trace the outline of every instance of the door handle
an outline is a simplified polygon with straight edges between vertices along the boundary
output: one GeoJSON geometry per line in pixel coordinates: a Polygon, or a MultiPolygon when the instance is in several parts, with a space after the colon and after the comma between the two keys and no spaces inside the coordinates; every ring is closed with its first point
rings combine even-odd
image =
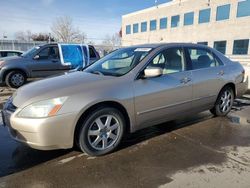
{"type": "Polygon", "coordinates": [[[179,81],[183,84],[186,84],[191,81],[191,78],[186,77],[182,79],[179,81]]]}
{"type": "Polygon", "coordinates": [[[219,75],[223,76],[225,73],[222,69],[218,74],[219,75]]]}

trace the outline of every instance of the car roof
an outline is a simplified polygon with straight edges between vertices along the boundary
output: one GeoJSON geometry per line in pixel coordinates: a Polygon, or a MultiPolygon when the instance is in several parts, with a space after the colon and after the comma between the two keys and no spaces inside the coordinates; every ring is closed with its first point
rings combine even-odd
{"type": "Polygon", "coordinates": [[[143,48],[153,48],[168,47],[183,46],[183,47],[187,46],[190,47],[194,47],[209,48],[208,46],[200,44],[192,43],[155,43],[151,44],[149,44],[135,45],[130,47],[143,48]]]}

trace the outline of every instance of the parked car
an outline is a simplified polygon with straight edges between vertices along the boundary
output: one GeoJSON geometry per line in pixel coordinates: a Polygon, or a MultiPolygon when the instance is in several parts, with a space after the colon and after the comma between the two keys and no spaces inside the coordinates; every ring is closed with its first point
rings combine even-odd
{"type": "Polygon", "coordinates": [[[131,47],[120,49],[104,57],[80,72],[69,74],[32,83],[22,87],[12,96],[4,106],[2,114],[4,124],[9,128],[11,136],[16,140],[27,144],[33,148],[44,150],[64,148],[72,148],[75,143],[82,151],[95,156],[106,154],[116,149],[124,135],[146,127],[154,125],[206,110],[210,110],[215,116],[226,116],[231,109],[236,96],[240,96],[246,91],[245,74],[243,67],[238,63],[233,62],[217,51],[208,47],[195,44],[151,44],[131,47]]]}
{"type": "Polygon", "coordinates": [[[93,46],[73,44],[58,44],[54,43],[52,44],[47,44],[40,46],[35,47],[24,53],[18,57],[13,57],[5,58],[0,60],[0,83],[6,83],[9,87],[16,88],[20,87],[26,83],[27,78],[41,78],[59,74],[82,67],[86,66],[99,59],[99,55],[93,46]]]}
{"type": "Polygon", "coordinates": [[[22,51],[12,50],[0,50],[0,58],[2,58],[14,56],[20,56],[24,53],[22,51]]]}

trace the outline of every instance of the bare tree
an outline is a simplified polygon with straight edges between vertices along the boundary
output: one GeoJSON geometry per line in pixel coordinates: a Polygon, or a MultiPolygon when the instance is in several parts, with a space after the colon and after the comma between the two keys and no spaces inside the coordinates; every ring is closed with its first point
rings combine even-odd
{"type": "Polygon", "coordinates": [[[45,41],[49,42],[49,41],[53,42],[56,40],[54,38],[49,35],[51,34],[44,33],[41,33],[37,34],[33,34],[32,36],[32,40],[35,41],[45,41]]]}
{"type": "Polygon", "coordinates": [[[85,34],[80,32],[78,28],[73,25],[73,21],[71,17],[67,16],[62,16],[64,17],[58,17],[53,23],[51,27],[51,29],[53,33],[55,38],[60,42],[67,42],[65,43],[74,42],[84,42],[85,38],[86,40],[86,36],[85,34]]]}
{"type": "Polygon", "coordinates": [[[105,51],[105,53],[108,53],[116,49],[116,48],[121,46],[121,38],[119,34],[120,33],[116,33],[112,35],[113,36],[107,35],[105,37],[105,38],[102,43],[103,47],[105,51]]]}
{"type": "Polygon", "coordinates": [[[118,33],[116,33],[112,35],[111,40],[111,44],[112,42],[113,47],[117,47],[121,46],[121,35],[118,33]]]}
{"type": "Polygon", "coordinates": [[[19,31],[15,33],[15,39],[21,41],[31,41],[32,39],[32,35],[31,31],[27,30],[28,31],[19,31]]]}

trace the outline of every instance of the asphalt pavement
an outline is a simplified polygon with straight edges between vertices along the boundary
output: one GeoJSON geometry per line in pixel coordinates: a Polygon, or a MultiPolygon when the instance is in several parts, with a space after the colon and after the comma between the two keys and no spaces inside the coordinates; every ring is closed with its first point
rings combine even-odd
{"type": "Polygon", "coordinates": [[[128,136],[122,143],[118,150],[111,154],[101,157],[90,157],[78,151],[71,150],[41,151],[35,150],[14,141],[10,137],[5,127],[0,126],[0,188],[5,187],[39,188],[54,187],[109,187],[107,188],[127,187],[219,187],[236,188],[234,187],[246,188],[250,187],[250,100],[247,95],[246,98],[239,100],[235,103],[234,108],[227,117],[213,117],[209,112],[205,112],[192,116],[183,118],[176,121],[169,122],[142,130],[128,136]]]}

